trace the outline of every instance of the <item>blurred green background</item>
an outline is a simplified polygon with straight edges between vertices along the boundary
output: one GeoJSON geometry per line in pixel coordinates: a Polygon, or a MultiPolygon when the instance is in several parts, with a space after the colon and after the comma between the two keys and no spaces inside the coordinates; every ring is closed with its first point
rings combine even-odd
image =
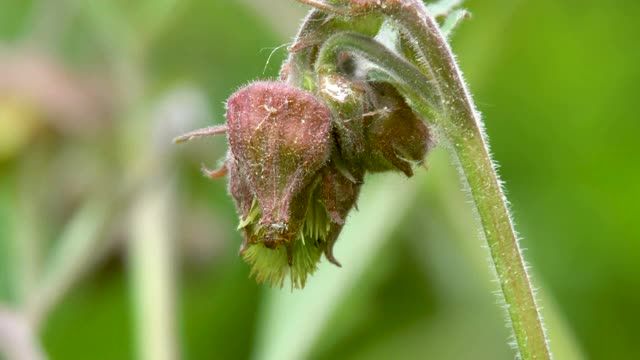
{"type": "MultiPolygon", "coordinates": [[[[290,41],[307,8],[288,0],[139,0],[0,0],[0,350],[27,359],[366,359],[511,359],[508,334],[475,219],[445,149],[433,151],[429,169],[408,180],[399,175],[369,177],[357,211],[352,215],[335,251],[343,269],[323,264],[304,291],[271,290],[248,279],[248,267],[236,254],[242,238],[235,230],[237,218],[223,180],[211,181],[200,175],[200,162],[213,167],[226,154],[224,138],[174,146],[170,139],[187,130],[224,121],[224,100],[236,89],[254,79],[275,78],[286,50],[271,51],[290,41]]],[[[638,102],[640,78],[640,2],[628,0],[595,1],[553,0],[469,0],[464,4],[473,14],[452,37],[452,44],[478,106],[483,113],[493,153],[499,165],[543,307],[557,359],[640,359],[640,229],[637,225],[640,168],[638,102]]]]}

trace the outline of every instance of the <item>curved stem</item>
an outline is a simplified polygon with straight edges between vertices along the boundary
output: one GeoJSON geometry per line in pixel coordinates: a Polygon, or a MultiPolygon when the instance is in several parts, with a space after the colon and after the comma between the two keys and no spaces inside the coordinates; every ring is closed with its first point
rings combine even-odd
{"type": "Polygon", "coordinates": [[[387,80],[395,84],[419,114],[437,126],[449,144],[459,164],[463,179],[467,184],[477,211],[496,271],[520,356],[524,359],[550,359],[551,355],[531,284],[522,256],[499,179],[488,149],[480,118],[468,93],[449,47],[434,21],[426,13],[418,13],[420,7],[407,5],[385,10],[396,12],[394,18],[412,35],[419,37],[416,41],[424,55],[428,67],[434,70],[427,74],[416,66],[394,54],[376,41],[366,36],[350,33],[338,33],[326,41],[319,54],[317,71],[335,71],[334,62],[340,51],[348,51],[359,54],[379,67],[378,71],[387,75],[387,80]]]}
{"type": "Polygon", "coordinates": [[[433,18],[429,14],[421,1],[411,0],[393,10],[397,19],[412,36],[425,58],[435,71],[435,75],[442,91],[446,114],[444,131],[460,164],[462,175],[468,185],[482,224],[483,230],[498,277],[516,342],[520,355],[524,359],[548,359],[552,357],[548,344],[546,335],[529,276],[525,265],[499,178],[489,152],[480,116],[476,110],[451,50],[433,18]]]}
{"type": "Polygon", "coordinates": [[[313,81],[307,81],[313,79],[315,56],[319,48],[328,38],[337,33],[356,29],[361,33],[368,35],[373,36],[377,33],[382,23],[381,19],[377,16],[359,16],[358,18],[346,20],[342,18],[331,16],[324,12],[313,9],[307,16],[303,22],[296,36],[293,44],[289,49],[289,56],[283,65],[280,75],[281,80],[285,80],[288,84],[310,91],[314,91],[314,85],[313,81]]]}
{"type": "Polygon", "coordinates": [[[317,31],[323,22],[327,20],[327,14],[315,9],[309,12],[302,24],[295,38],[294,43],[289,50],[289,55],[280,72],[281,80],[285,80],[291,85],[297,86],[301,88],[305,87],[305,78],[306,73],[311,72],[311,63],[307,59],[309,56],[305,48],[307,45],[304,43],[306,38],[315,31],[317,31]]]}
{"type": "Polygon", "coordinates": [[[370,70],[370,75],[392,83],[402,90],[415,106],[422,107],[424,112],[428,113],[427,119],[434,120],[434,116],[442,112],[440,101],[439,90],[432,79],[426,75],[416,66],[394,53],[377,41],[367,36],[352,32],[343,32],[330,37],[324,44],[319,53],[316,68],[317,74],[329,74],[337,71],[336,62],[341,51],[348,51],[364,58],[379,67],[370,70]]]}

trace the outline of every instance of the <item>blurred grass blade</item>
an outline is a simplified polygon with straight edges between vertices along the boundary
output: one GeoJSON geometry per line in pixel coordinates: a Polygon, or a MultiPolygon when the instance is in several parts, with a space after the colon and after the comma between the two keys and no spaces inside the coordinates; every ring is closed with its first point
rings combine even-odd
{"type": "Polygon", "coordinates": [[[0,307],[0,359],[15,360],[45,360],[46,358],[27,319],[20,315],[7,310],[0,307]]]}
{"type": "Polygon", "coordinates": [[[17,207],[14,190],[14,177],[2,174],[0,177],[0,303],[13,304],[17,302],[18,294],[18,270],[15,241],[14,230],[17,221],[16,219],[15,208],[17,207]]]}
{"type": "Polygon", "coordinates": [[[450,13],[446,18],[441,28],[444,37],[450,37],[454,29],[466,18],[470,16],[470,13],[466,10],[462,9],[460,10],[456,10],[450,13]]]}
{"type": "Polygon", "coordinates": [[[445,16],[449,14],[453,9],[461,4],[464,0],[441,0],[434,3],[427,4],[427,9],[431,16],[436,17],[445,16]]]}
{"type": "MultiPolygon", "coordinates": [[[[452,233],[451,240],[457,244],[442,244],[431,242],[416,241],[416,248],[423,248],[424,253],[434,258],[430,262],[441,265],[440,274],[448,276],[448,281],[442,284],[444,293],[456,293],[448,298],[476,296],[473,292],[469,292],[469,287],[465,290],[464,279],[460,282],[452,281],[451,274],[462,267],[457,261],[464,261],[469,270],[480,283],[475,285],[479,286],[481,291],[496,290],[495,275],[487,272],[488,259],[486,252],[478,251],[478,218],[468,206],[468,195],[460,191],[460,187],[455,167],[449,166],[441,166],[432,161],[432,166],[439,169],[433,172],[430,177],[431,185],[424,191],[434,204],[433,212],[438,214],[430,217],[431,221],[426,225],[432,230],[442,227],[444,232],[452,233]],[[461,259],[451,260],[450,256],[455,256],[461,259]],[[460,291],[467,291],[460,295],[460,291]]],[[[577,360],[586,358],[574,335],[553,298],[543,291],[537,290],[542,306],[541,310],[549,336],[554,340],[550,342],[551,351],[557,359],[577,360]]]]}
{"type": "Polygon", "coordinates": [[[542,305],[541,313],[544,319],[549,337],[554,340],[550,342],[550,347],[554,355],[557,359],[576,360],[587,359],[586,355],[579,344],[574,333],[570,328],[566,318],[560,310],[560,308],[551,296],[546,296],[545,292],[538,290],[538,296],[542,305]]]}
{"type": "Polygon", "coordinates": [[[90,200],[81,208],[77,212],[67,225],[56,243],[45,266],[42,278],[39,285],[29,301],[27,310],[31,321],[35,324],[39,323],[50,309],[83,273],[104,254],[105,246],[101,243],[104,239],[103,235],[112,209],[110,201],[99,196],[90,200]]]}
{"type": "Polygon", "coordinates": [[[38,204],[34,196],[21,186],[22,190],[19,195],[18,206],[13,210],[16,212],[15,225],[12,242],[13,242],[14,256],[13,261],[16,266],[16,294],[18,302],[22,304],[28,299],[36,287],[41,268],[41,259],[40,255],[43,244],[42,231],[41,213],[39,213],[38,204]]]}
{"type": "Polygon", "coordinates": [[[128,248],[129,261],[138,349],[138,359],[147,360],[177,360],[177,341],[175,321],[174,317],[175,313],[174,263],[171,232],[171,194],[173,190],[171,186],[165,185],[149,188],[141,194],[133,210],[128,248]]]}
{"type": "Polygon", "coordinates": [[[366,179],[368,185],[364,187],[359,206],[360,211],[353,212],[336,246],[336,253],[343,266],[340,270],[324,260],[303,291],[290,292],[283,289],[269,289],[261,310],[253,358],[257,360],[270,359],[291,360],[308,358],[310,351],[336,309],[352,287],[357,283],[385,243],[390,240],[390,235],[412,205],[417,184],[396,175],[377,175],[366,179]]]}
{"type": "MultiPolygon", "coordinates": [[[[38,154],[34,155],[32,150],[31,156],[23,156],[24,166],[15,167],[15,172],[5,175],[0,173],[0,303],[7,303],[22,307],[35,286],[40,269],[39,256],[41,250],[43,225],[39,206],[36,199],[38,195],[30,188],[33,184],[32,177],[33,173],[41,169],[38,154]]],[[[2,114],[0,114],[0,122],[2,122],[2,114]]]]}

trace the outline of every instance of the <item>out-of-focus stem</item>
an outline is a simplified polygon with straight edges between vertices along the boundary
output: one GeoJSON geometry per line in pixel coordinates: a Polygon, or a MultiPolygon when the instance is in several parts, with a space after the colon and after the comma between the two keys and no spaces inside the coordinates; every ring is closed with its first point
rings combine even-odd
{"type": "Polygon", "coordinates": [[[174,323],[175,305],[174,262],[171,233],[171,193],[169,185],[159,185],[151,187],[141,195],[132,212],[131,230],[128,245],[129,264],[131,272],[132,287],[136,320],[136,332],[138,339],[138,358],[144,360],[170,360],[177,359],[176,336],[176,328],[174,323]]]}
{"type": "Polygon", "coordinates": [[[111,204],[102,197],[96,197],[88,201],[74,216],[64,229],[46,265],[38,286],[28,300],[25,311],[31,324],[37,328],[50,310],[59,300],[78,278],[82,276],[88,268],[100,259],[105,251],[98,247],[104,239],[106,225],[110,217],[111,204]]]}
{"type": "Polygon", "coordinates": [[[46,359],[40,346],[27,319],[18,314],[2,308],[0,308],[0,359],[18,360],[42,360],[46,359]]]}

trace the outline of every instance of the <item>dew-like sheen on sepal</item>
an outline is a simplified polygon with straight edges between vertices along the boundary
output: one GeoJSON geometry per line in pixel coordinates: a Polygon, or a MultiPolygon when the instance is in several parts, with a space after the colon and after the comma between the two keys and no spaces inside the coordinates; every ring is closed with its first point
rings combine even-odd
{"type": "Polygon", "coordinates": [[[360,86],[341,75],[337,74],[323,74],[318,77],[319,89],[318,94],[331,111],[333,118],[333,130],[336,135],[339,146],[340,155],[345,161],[350,162],[359,161],[365,151],[364,126],[362,119],[363,115],[366,110],[366,88],[363,82],[360,86]]]}

